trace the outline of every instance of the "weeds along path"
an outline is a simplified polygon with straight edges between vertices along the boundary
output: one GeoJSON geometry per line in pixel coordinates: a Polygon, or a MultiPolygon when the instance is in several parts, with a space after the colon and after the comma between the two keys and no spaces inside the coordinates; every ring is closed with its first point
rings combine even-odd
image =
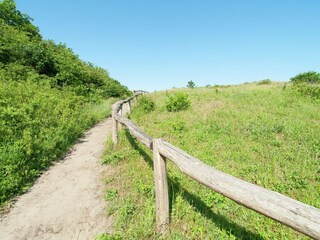
{"type": "Polygon", "coordinates": [[[94,239],[97,234],[108,231],[113,221],[105,217],[104,185],[103,178],[110,171],[108,167],[100,165],[100,157],[104,148],[104,142],[111,132],[111,119],[107,119],[88,131],[80,141],[64,159],[53,166],[39,178],[32,188],[25,194],[19,197],[15,205],[7,215],[2,216],[0,223],[0,239],[4,239],[8,240],[13,239],[57,239],[61,240],[66,239],[94,239]]]}

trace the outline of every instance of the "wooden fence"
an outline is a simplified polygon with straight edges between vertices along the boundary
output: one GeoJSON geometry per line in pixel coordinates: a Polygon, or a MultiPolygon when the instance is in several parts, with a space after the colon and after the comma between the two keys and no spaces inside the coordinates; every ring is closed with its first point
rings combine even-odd
{"type": "Polygon", "coordinates": [[[136,99],[140,93],[121,101],[116,102],[113,106],[112,111],[113,127],[112,138],[115,145],[118,141],[118,124],[125,126],[134,137],[153,151],[154,176],[156,196],[156,212],[157,232],[165,236],[169,231],[169,203],[168,188],[166,172],[166,159],[170,160],[177,165],[181,171],[198,182],[240,204],[290,227],[314,239],[320,239],[320,210],[312,206],[303,203],[278,193],[258,186],[227,174],[205,164],[198,159],[190,155],[162,139],[153,139],[144,132],[130,120],[122,116],[123,106],[127,106],[127,110],[130,112],[132,101],[136,101],[136,99]]]}

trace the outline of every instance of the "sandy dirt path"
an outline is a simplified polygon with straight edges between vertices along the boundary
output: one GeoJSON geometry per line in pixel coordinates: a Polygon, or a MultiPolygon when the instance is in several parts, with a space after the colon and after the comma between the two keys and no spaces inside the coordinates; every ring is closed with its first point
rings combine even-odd
{"type": "Polygon", "coordinates": [[[23,239],[39,239],[43,240],[50,239],[68,240],[79,239],[94,239],[97,234],[109,231],[112,223],[112,219],[107,219],[105,214],[104,189],[103,176],[109,171],[108,167],[100,165],[100,158],[104,148],[104,142],[111,132],[111,119],[107,119],[97,125],[86,133],[84,137],[63,160],[58,162],[40,177],[32,188],[25,194],[19,197],[15,205],[7,215],[3,216],[0,222],[0,240],[23,239]]]}

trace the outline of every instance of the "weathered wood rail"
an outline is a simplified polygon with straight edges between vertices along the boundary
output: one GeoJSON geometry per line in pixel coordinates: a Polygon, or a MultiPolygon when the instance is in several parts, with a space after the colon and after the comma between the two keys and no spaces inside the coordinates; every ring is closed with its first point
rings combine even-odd
{"type": "Polygon", "coordinates": [[[227,174],[205,164],[198,159],[190,155],[162,139],[154,139],[149,136],[131,121],[122,116],[122,108],[126,103],[130,112],[131,102],[139,95],[144,93],[140,93],[121,101],[116,102],[113,106],[112,119],[113,117],[113,130],[112,138],[115,145],[118,141],[118,125],[119,123],[128,128],[129,132],[138,140],[153,151],[154,174],[156,195],[156,210],[157,230],[159,234],[166,235],[169,231],[169,203],[168,188],[166,172],[166,159],[170,160],[177,165],[181,171],[198,182],[240,204],[290,227],[314,239],[320,239],[320,210],[312,206],[303,203],[273,191],[258,186],[227,174]]]}

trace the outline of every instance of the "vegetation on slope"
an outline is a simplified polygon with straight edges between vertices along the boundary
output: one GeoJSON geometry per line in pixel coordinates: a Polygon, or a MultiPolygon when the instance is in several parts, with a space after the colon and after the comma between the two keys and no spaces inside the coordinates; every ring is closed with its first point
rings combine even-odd
{"type": "Polygon", "coordinates": [[[41,80],[50,82],[51,87],[59,89],[66,88],[80,96],[83,96],[92,101],[104,97],[118,97],[127,94],[128,90],[117,81],[109,77],[108,72],[101,68],[96,67],[89,63],[80,60],[78,56],[73,53],[71,49],[62,44],[56,44],[52,41],[42,39],[37,27],[32,25],[28,16],[19,12],[16,8],[13,0],[3,0],[0,4],[0,27],[1,31],[0,36],[0,61],[1,73],[0,71],[1,80],[10,80],[26,81],[33,74],[39,75],[41,80]]]}
{"type": "Polygon", "coordinates": [[[314,72],[315,71],[311,71],[309,72],[301,73],[292,78],[291,77],[291,82],[293,82],[294,86],[302,95],[311,96],[311,97],[316,99],[320,99],[320,73],[314,72]]]}
{"type": "MultiPolygon", "coordinates": [[[[319,100],[301,95],[296,89],[281,83],[258,84],[254,83],[235,86],[222,86],[203,88],[172,90],[168,94],[179,92],[188,93],[192,106],[187,110],[176,112],[168,112],[166,105],[167,94],[163,92],[147,95],[155,104],[155,111],[145,111],[139,106],[134,109],[130,117],[152,137],[163,138],[215,168],[268,189],[276,191],[320,209],[320,167],[319,163],[320,149],[320,123],[319,100]]],[[[168,239],[304,239],[305,237],[291,229],[237,204],[197,183],[184,175],[168,160],[168,178],[170,201],[171,233],[168,239]]],[[[117,169],[117,175],[107,180],[107,190],[115,193],[112,199],[108,198],[114,205],[107,210],[116,217],[115,233],[111,236],[105,235],[101,239],[156,239],[155,230],[155,207],[152,153],[132,138],[128,132],[122,131],[120,135],[120,144],[114,148],[110,143],[109,151],[115,149],[112,155],[105,158],[105,162],[115,165],[117,169]]]]}
{"type": "Polygon", "coordinates": [[[0,134],[0,207],[11,198],[24,191],[43,170],[64,153],[87,128],[110,113],[111,97],[121,97],[128,94],[128,89],[115,80],[111,78],[105,70],[83,61],[69,49],[65,45],[42,39],[38,28],[31,23],[31,18],[17,10],[14,0],[2,0],[0,4],[0,134]]]}

